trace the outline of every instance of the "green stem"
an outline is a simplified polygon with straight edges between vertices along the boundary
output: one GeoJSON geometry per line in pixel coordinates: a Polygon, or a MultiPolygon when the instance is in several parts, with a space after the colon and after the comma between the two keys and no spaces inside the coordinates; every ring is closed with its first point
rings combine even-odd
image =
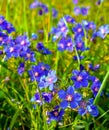
{"type": "Polygon", "coordinates": [[[23,0],[23,3],[24,7],[23,5],[24,13],[24,26],[27,33],[28,33],[28,27],[27,23],[26,10],[26,4],[25,0],[23,0]]]}
{"type": "Polygon", "coordinates": [[[105,76],[100,88],[98,92],[96,98],[95,96],[94,104],[97,104],[100,98],[101,93],[105,86],[107,80],[109,76],[109,69],[105,76]]]}

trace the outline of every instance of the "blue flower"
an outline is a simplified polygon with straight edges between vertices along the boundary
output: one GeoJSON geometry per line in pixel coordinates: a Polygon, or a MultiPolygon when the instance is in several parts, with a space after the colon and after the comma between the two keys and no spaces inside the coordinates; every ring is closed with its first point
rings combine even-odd
{"type": "Polygon", "coordinates": [[[81,24],[76,24],[76,26],[72,28],[73,33],[74,31],[75,37],[83,37],[84,36],[84,32],[83,27],[81,24]]]}
{"type": "Polygon", "coordinates": [[[36,40],[38,38],[37,34],[33,33],[31,35],[31,40],[36,40]]]}
{"type": "Polygon", "coordinates": [[[81,10],[81,14],[85,16],[86,15],[88,15],[89,7],[82,7],[81,10]]]}
{"type": "Polygon", "coordinates": [[[102,25],[98,30],[96,33],[97,33],[97,36],[101,37],[103,40],[105,38],[108,33],[109,35],[109,25],[102,25]]]}
{"type": "Polygon", "coordinates": [[[49,65],[42,63],[44,62],[39,62],[37,66],[33,65],[31,70],[28,71],[30,76],[31,81],[37,80],[35,81],[39,82],[41,77],[45,75],[46,77],[48,73],[50,68],[49,65]]]}
{"type": "Polygon", "coordinates": [[[88,66],[89,69],[93,71],[97,71],[100,67],[100,66],[101,65],[97,64],[94,66],[90,63],[88,66]]]}
{"type": "Polygon", "coordinates": [[[30,43],[29,39],[26,35],[26,34],[19,36],[15,39],[15,42],[18,46],[19,45],[20,50],[26,51],[30,45],[30,43]]]}
{"type": "Polygon", "coordinates": [[[45,103],[50,103],[51,102],[53,97],[51,93],[46,92],[42,92],[40,96],[40,93],[36,92],[34,96],[31,98],[31,102],[36,102],[41,105],[45,103]],[[42,95],[42,100],[41,98],[42,95]]]}
{"type": "Polygon", "coordinates": [[[77,15],[81,14],[81,8],[77,6],[77,7],[74,8],[74,14],[77,15]]]}
{"type": "Polygon", "coordinates": [[[78,0],[73,0],[71,1],[75,4],[78,4],[78,0]]]}
{"type": "Polygon", "coordinates": [[[85,45],[82,39],[80,38],[76,38],[75,41],[75,45],[77,49],[78,50],[82,51],[82,52],[86,50],[85,45]]]}
{"type": "Polygon", "coordinates": [[[9,45],[5,46],[4,51],[6,54],[6,59],[13,57],[18,57],[19,55],[19,47],[14,43],[16,42],[11,42],[9,45]]]}
{"type": "Polygon", "coordinates": [[[52,120],[61,121],[62,119],[63,114],[64,116],[64,110],[59,108],[59,106],[56,106],[52,111],[48,112],[47,113],[48,117],[48,121],[46,122],[50,123],[52,120]]]}
{"type": "Polygon", "coordinates": [[[54,86],[54,83],[58,82],[57,81],[56,71],[52,70],[51,69],[48,73],[48,74],[46,77],[45,75],[41,77],[39,84],[40,89],[44,88],[49,87],[49,90],[53,90],[54,86]]]}
{"type": "Polygon", "coordinates": [[[91,84],[91,89],[94,95],[95,98],[100,88],[101,84],[100,82],[93,82],[92,86],[91,84]]]}
{"type": "Polygon", "coordinates": [[[56,18],[58,14],[58,11],[54,8],[52,8],[52,14],[53,18],[56,18]]]}
{"type": "Polygon", "coordinates": [[[20,52],[20,56],[24,58],[25,60],[29,60],[33,62],[37,61],[36,60],[35,57],[35,53],[28,48],[25,52],[24,50],[20,52]]]}
{"type": "Polygon", "coordinates": [[[66,92],[64,90],[60,90],[58,93],[59,98],[63,99],[62,100],[62,103],[61,101],[60,106],[64,109],[68,107],[69,106],[74,109],[77,108],[78,104],[78,103],[82,98],[81,94],[80,94],[76,92],[75,94],[75,90],[73,86],[69,86],[66,92]]]}
{"type": "Polygon", "coordinates": [[[93,106],[93,99],[92,98],[87,101],[83,101],[85,100],[80,101],[79,104],[78,112],[80,115],[84,115],[88,113],[92,115],[94,117],[98,116],[99,113],[97,108],[94,104],[93,106]]]}
{"type": "Polygon", "coordinates": [[[38,51],[39,52],[45,55],[48,55],[53,53],[47,48],[42,44],[44,43],[39,42],[36,47],[38,51]]]}
{"type": "Polygon", "coordinates": [[[83,20],[82,23],[84,26],[86,30],[95,30],[96,28],[96,26],[94,22],[89,22],[85,20],[83,20]]]}
{"type": "Polygon", "coordinates": [[[25,69],[25,65],[23,61],[22,64],[21,62],[18,68],[18,74],[21,76],[23,73],[25,69]]]}
{"type": "Polygon", "coordinates": [[[82,87],[87,87],[88,85],[88,79],[89,75],[86,71],[82,70],[84,71],[73,70],[73,72],[72,72],[74,76],[71,77],[71,79],[72,79],[74,83],[74,87],[78,89],[82,87]]]}
{"type": "Polygon", "coordinates": [[[8,36],[6,33],[0,32],[0,46],[4,45],[5,43],[5,39],[9,37],[8,36]]]}

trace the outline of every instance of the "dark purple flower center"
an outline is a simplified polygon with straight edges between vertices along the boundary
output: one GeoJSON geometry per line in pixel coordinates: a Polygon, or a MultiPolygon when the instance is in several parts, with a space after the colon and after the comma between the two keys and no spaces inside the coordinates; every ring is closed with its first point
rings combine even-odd
{"type": "Polygon", "coordinates": [[[77,46],[80,48],[82,47],[82,43],[80,41],[77,46]]]}
{"type": "Polygon", "coordinates": [[[71,102],[73,100],[73,96],[69,94],[66,96],[66,100],[69,102],[71,102]]]}
{"type": "Polygon", "coordinates": [[[84,101],[81,101],[80,103],[80,107],[85,108],[87,105],[88,104],[84,101]]]}
{"type": "Polygon", "coordinates": [[[54,111],[54,116],[56,116],[56,118],[59,114],[59,112],[58,111],[54,111]]]}
{"type": "Polygon", "coordinates": [[[95,92],[98,92],[99,89],[96,87],[94,89],[95,92]]]}

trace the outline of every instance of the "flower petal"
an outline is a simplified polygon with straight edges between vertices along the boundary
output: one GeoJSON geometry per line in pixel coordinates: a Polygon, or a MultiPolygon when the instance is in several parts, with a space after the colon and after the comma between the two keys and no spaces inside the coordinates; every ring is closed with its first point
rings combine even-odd
{"type": "Polygon", "coordinates": [[[70,104],[71,108],[75,108],[74,109],[78,106],[78,103],[74,101],[70,102],[70,104]]]}
{"type": "Polygon", "coordinates": [[[64,90],[60,90],[58,93],[59,98],[64,99],[65,99],[66,95],[66,92],[64,90]]]}
{"type": "Polygon", "coordinates": [[[64,101],[60,103],[60,106],[64,109],[68,107],[68,102],[64,100],[64,101]]]}
{"type": "Polygon", "coordinates": [[[73,86],[69,86],[67,90],[67,93],[71,95],[74,94],[74,87],[73,86]]]}

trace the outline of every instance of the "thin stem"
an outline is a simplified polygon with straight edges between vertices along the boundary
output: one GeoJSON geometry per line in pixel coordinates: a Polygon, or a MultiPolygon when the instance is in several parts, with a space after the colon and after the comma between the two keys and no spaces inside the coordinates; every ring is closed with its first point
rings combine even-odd
{"type": "Polygon", "coordinates": [[[96,98],[95,96],[94,104],[97,104],[100,98],[101,93],[105,86],[107,80],[109,76],[109,69],[105,76],[100,88],[98,92],[96,98]]]}

